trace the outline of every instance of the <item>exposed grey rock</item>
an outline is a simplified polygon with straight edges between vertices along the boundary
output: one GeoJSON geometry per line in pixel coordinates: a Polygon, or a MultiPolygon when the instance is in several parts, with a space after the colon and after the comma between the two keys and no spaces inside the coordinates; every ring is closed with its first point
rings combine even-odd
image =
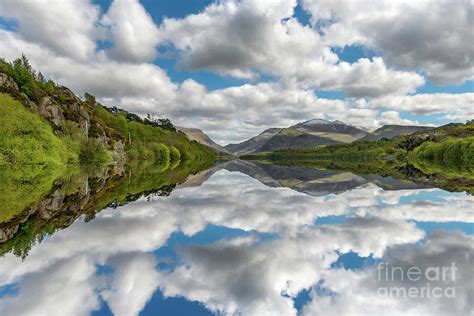
{"type": "Polygon", "coordinates": [[[50,120],[54,124],[58,127],[61,127],[64,123],[65,119],[63,114],[61,110],[58,105],[57,105],[52,104],[45,107],[46,113],[47,111],[47,116],[50,120]]]}
{"type": "Polygon", "coordinates": [[[47,96],[44,96],[40,101],[37,106],[38,111],[40,115],[45,116],[47,115],[46,108],[46,106],[51,104],[51,98],[47,96]]]}
{"type": "Polygon", "coordinates": [[[29,97],[24,93],[22,91],[20,94],[21,97],[25,102],[30,101],[29,97]]]}
{"type": "Polygon", "coordinates": [[[55,211],[59,210],[63,203],[64,196],[62,191],[58,189],[58,190],[55,191],[51,197],[51,201],[49,205],[48,204],[48,209],[55,211]]]}
{"type": "Polygon", "coordinates": [[[69,99],[69,103],[71,99],[78,102],[82,101],[68,88],[63,86],[62,86],[58,86],[59,93],[63,96],[64,99],[69,99]]]}
{"type": "Polygon", "coordinates": [[[90,118],[89,114],[86,110],[81,107],[79,107],[79,112],[80,116],[86,120],[86,121],[90,122],[90,118]]]}
{"type": "Polygon", "coordinates": [[[115,142],[113,146],[113,158],[116,163],[117,167],[118,166],[117,170],[114,171],[117,173],[121,173],[119,166],[124,166],[124,165],[127,160],[127,157],[125,151],[125,147],[122,141],[120,140],[116,142],[115,142]]]}
{"type": "Polygon", "coordinates": [[[13,237],[17,232],[19,228],[19,225],[17,224],[10,227],[5,227],[1,229],[0,230],[0,243],[6,242],[7,241],[13,237]]]}
{"type": "Polygon", "coordinates": [[[125,170],[125,165],[128,159],[125,151],[125,147],[122,141],[120,140],[116,142],[115,142],[113,146],[113,151],[112,156],[115,164],[113,172],[116,174],[122,174],[125,170]]]}
{"type": "Polygon", "coordinates": [[[6,89],[12,89],[18,91],[19,89],[18,85],[16,83],[11,77],[6,74],[2,73],[0,73],[0,87],[2,87],[6,89]]]}

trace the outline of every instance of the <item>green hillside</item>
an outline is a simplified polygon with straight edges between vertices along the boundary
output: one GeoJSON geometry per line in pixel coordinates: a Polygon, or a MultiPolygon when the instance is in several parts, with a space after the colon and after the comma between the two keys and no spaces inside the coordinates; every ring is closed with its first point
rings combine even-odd
{"type": "Polygon", "coordinates": [[[370,133],[361,139],[361,141],[376,141],[380,140],[384,138],[391,139],[403,135],[410,135],[417,132],[422,132],[427,131],[434,128],[427,126],[414,126],[392,125],[385,125],[370,133]]]}
{"type": "Polygon", "coordinates": [[[210,149],[194,141],[188,140],[184,134],[176,130],[169,120],[149,118],[143,119],[138,116],[116,108],[109,109],[95,101],[95,97],[86,93],[83,101],[67,88],[57,85],[50,80],[46,81],[43,76],[32,69],[24,55],[10,64],[0,59],[0,73],[1,77],[0,96],[0,165],[11,164],[27,164],[58,165],[77,162],[98,164],[123,160],[140,160],[155,161],[159,163],[187,160],[196,161],[214,159],[214,155],[210,149]]]}
{"type": "Polygon", "coordinates": [[[21,103],[14,99],[10,95],[0,92],[0,166],[8,164],[26,164],[61,165],[78,159],[77,148],[71,148],[67,142],[55,135],[51,126],[47,121],[35,113],[25,108],[21,103]]]}

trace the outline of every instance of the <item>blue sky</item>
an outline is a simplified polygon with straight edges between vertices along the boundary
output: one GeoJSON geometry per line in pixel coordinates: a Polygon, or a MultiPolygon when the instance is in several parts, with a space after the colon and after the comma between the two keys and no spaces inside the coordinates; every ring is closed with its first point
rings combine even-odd
{"type": "Polygon", "coordinates": [[[142,115],[149,113],[171,118],[174,124],[200,128],[221,144],[243,140],[271,127],[283,127],[314,118],[336,119],[355,125],[373,129],[385,124],[416,125],[420,124],[439,125],[454,121],[462,122],[474,116],[474,90],[473,71],[474,61],[472,23],[468,18],[469,4],[461,2],[449,5],[442,1],[424,3],[380,1],[377,6],[362,9],[359,5],[345,5],[343,0],[320,3],[316,0],[264,1],[249,0],[235,1],[181,0],[139,1],[79,0],[75,2],[59,3],[52,8],[38,2],[8,2],[0,4],[0,43],[4,49],[2,57],[10,60],[24,53],[42,73],[71,88],[78,94],[93,93],[105,105],[118,106],[142,115]],[[441,23],[447,8],[451,12],[448,23],[441,23]]]}
{"type": "MultiPolygon", "coordinates": [[[[187,15],[200,13],[209,5],[216,1],[210,0],[164,0],[160,1],[148,0],[139,1],[150,15],[155,23],[159,26],[165,17],[178,19],[187,17],[187,15]]],[[[153,62],[157,65],[165,69],[173,80],[177,82],[181,82],[189,78],[192,78],[204,84],[211,90],[229,87],[242,84],[246,82],[245,80],[239,80],[234,78],[222,77],[211,72],[201,71],[188,71],[185,69],[180,69],[176,67],[177,55],[172,58],[158,58],[153,62]]],[[[430,81],[416,89],[416,93],[436,93],[440,92],[451,93],[462,93],[474,91],[474,81],[468,80],[461,84],[437,85],[430,81]]],[[[342,61],[355,62],[361,58],[369,58],[382,55],[377,53],[373,50],[359,45],[350,45],[342,47],[335,47],[333,50],[342,61]]],[[[310,17],[299,2],[295,10],[294,16],[301,23],[305,25],[310,24],[310,17]]],[[[111,0],[97,0],[93,2],[99,5],[105,13],[112,2],[111,0]]],[[[328,98],[345,98],[339,91],[330,91],[334,94],[324,94],[328,98]]],[[[328,91],[321,91],[322,94],[328,91]]]]}

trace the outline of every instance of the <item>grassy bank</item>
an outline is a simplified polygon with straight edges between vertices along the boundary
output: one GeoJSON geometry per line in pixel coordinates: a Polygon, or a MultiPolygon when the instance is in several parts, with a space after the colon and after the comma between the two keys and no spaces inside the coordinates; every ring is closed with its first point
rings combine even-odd
{"type": "Polygon", "coordinates": [[[63,165],[69,162],[78,162],[78,150],[68,142],[60,138],[55,135],[52,128],[48,122],[37,114],[24,107],[21,103],[4,93],[0,93],[0,166],[11,165],[63,165]]]}

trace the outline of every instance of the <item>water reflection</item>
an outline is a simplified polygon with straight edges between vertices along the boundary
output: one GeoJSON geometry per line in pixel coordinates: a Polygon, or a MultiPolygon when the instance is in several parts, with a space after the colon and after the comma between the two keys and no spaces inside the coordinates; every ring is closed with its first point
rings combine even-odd
{"type": "MultiPolygon", "coordinates": [[[[115,204],[96,214],[94,219],[86,222],[84,216],[32,247],[24,260],[10,253],[0,259],[0,315],[138,315],[197,315],[201,314],[286,315],[400,315],[468,315],[473,307],[473,243],[474,198],[463,193],[450,193],[439,189],[422,187],[410,182],[374,176],[364,177],[351,174],[233,161],[192,176],[167,195],[134,196],[134,201],[119,207],[115,204]],[[442,282],[443,287],[456,287],[456,297],[384,297],[377,290],[388,282],[377,278],[379,264],[407,268],[415,266],[425,270],[430,266],[450,266],[454,261],[457,266],[456,279],[442,282]]],[[[414,283],[398,275],[388,285],[407,288],[427,284],[425,277],[414,283]]]]}

